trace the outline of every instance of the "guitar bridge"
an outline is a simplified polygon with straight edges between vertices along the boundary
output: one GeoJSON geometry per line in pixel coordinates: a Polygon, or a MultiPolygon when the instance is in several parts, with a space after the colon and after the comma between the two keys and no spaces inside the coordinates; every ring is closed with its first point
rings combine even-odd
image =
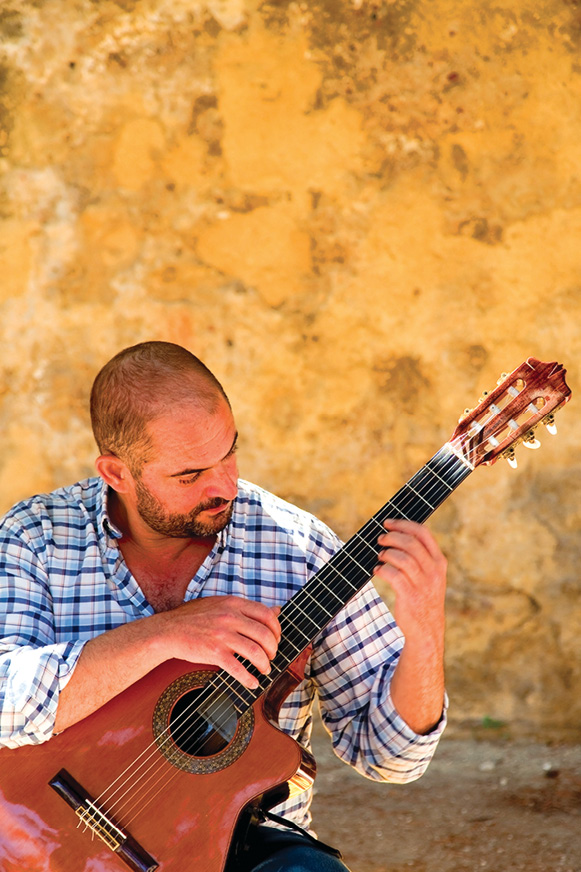
{"type": "Polygon", "coordinates": [[[62,769],[48,783],[75,812],[79,819],[79,827],[82,823],[92,836],[96,835],[100,839],[135,872],[155,872],[159,865],[136,841],[130,834],[123,831],[110,816],[100,808],[84,789],[66,770],[62,769]]]}
{"type": "Polygon", "coordinates": [[[124,832],[115,825],[93,802],[86,800],[83,806],[78,807],[75,811],[79,819],[79,825],[83,824],[104,841],[111,850],[117,852],[127,838],[124,832]]]}

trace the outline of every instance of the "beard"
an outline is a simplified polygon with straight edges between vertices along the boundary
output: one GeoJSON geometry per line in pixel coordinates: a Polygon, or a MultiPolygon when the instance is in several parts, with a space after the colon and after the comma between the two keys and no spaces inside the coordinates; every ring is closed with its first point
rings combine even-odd
{"type": "Polygon", "coordinates": [[[204,538],[216,535],[229,524],[233,511],[233,502],[229,503],[222,513],[206,521],[200,520],[199,515],[207,509],[216,508],[224,504],[224,500],[217,498],[199,504],[187,514],[168,513],[157,499],[146,487],[140,479],[136,480],[137,509],[142,519],[151,529],[160,534],[174,538],[204,538]]]}

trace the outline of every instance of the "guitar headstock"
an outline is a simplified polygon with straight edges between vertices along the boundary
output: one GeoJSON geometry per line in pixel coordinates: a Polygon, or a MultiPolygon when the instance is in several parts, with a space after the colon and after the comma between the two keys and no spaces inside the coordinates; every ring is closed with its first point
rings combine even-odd
{"type": "Polygon", "coordinates": [[[571,398],[571,391],[565,381],[566,370],[556,362],[545,363],[531,357],[510,374],[503,374],[494,390],[484,393],[475,409],[466,409],[450,440],[455,453],[473,468],[481,464],[491,465],[500,457],[505,457],[512,466],[516,466],[515,445],[521,443],[530,448],[538,448],[540,444],[535,435],[535,430],[540,423],[544,423],[550,433],[555,434],[554,413],[571,398]]]}

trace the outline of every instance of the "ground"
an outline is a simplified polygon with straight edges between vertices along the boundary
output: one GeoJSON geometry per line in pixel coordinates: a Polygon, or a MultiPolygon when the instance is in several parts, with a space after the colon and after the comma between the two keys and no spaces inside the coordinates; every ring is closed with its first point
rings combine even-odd
{"type": "Polygon", "coordinates": [[[458,739],[444,737],[425,776],[409,785],[379,785],[360,776],[335,758],[320,725],[315,731],[315,754],[319,762],[313,811],[315,828],[320,838],[340,848],[351,872],[457,872],[485,870],[496,872],[581,872],[581,746],[553,745],[521,741],[458,739]]]}

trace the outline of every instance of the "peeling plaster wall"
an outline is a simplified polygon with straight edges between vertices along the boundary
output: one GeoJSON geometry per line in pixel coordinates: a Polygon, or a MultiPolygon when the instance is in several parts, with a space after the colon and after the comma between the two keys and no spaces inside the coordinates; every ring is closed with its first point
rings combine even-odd
{"type": "MultiPolygon", "coordinates": [[[[575,0],[522,0],[492,7],[482,0],[267,2],[236,0],[4,0],[0,9],[0,358],[0,506],[92,474],[94,453],[86,400],[94,374],[120,348],[151,337],[184,343],[212,367],[229,392],[241,428],[241,473],[319,515],[347,537],[449,438],[461,410],[529,355],[565,363],[574,392],[578,389],[581,336],[581,8],[575,0]]],[[[581,617],[578,405],[576,399],[557,420],[561,434],[536,453],[520,451],[517,473],[500,464],[476,471],[430,522],[450,560],[447,658],[452,727],[459,732],[499,720],[510,734],[571,739],[581,736],[581,617]]]]}

